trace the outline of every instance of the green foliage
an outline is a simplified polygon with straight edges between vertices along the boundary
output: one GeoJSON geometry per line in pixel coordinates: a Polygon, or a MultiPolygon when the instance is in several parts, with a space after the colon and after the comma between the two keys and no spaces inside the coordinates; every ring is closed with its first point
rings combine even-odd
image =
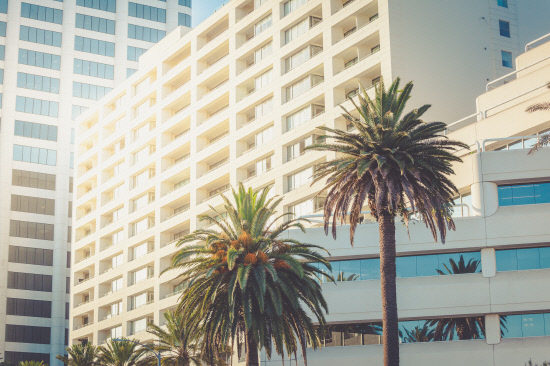
{"type": "Polygon", "coordinates": [[[550,361],[544,361],[543,363],[539,364],[534,364],[531,359],[529,361],[525,363],[525,366],[550,366],[550,361]]]}
{"type": "MultiPolygon", "coordinates": [[[[273,343],[277,354],[295,354],[300,344],[307,365],[305,349],[308,343],[315,348],[320,344],[312,321],[306,313],[304,306],[311,311],[321,326],[326,322],[323,313],[327,311],[327,304],[321,292],[319,277],[324,275],[323,271],[308,263],[321,263],[330,269],[329,263],[320,253],[324,248],[281,237],[284,231],[294,228],[305,230],[300,220],[291,219],[277,226],[275,220],[286,215],[276,216],[276,209],[282,199],[268,199],[269,187],[257,193],[250,189],[246,190],[241,183],[237,191],[232,190],[234,205],[223,195],[227,218],[217,221],[205,214],[199,218],[204,221],[214,222],[218,230],[200,229],[183,238],[178,244],[180,250],[173,256],[171,268],[182,272],[180,276],[181,282],[189,282],[189,289],[181,296],[179,308],[185,318],[189,320],[191,329],[203,329],[203,347],[210,357],[237,343],[239,358],[244,340],[259,349],[265,348],[267,355],[271,357],[273,343]],[[191,245],[187,244],[196,241],[203,243],[191,245]]],[[[210,207],[220,217],[220,212],[210,207]]]]}
{"type": "MultiPolygon", "coordinates": [[[[155,336],[155,341],[147,345],[153,350],[162,354],[161,364],[164,366],[188,366],[195,365],[199,366],[204,358],[200,350],[198,343],[200,337],[198,332],[191,330],[181,312],[168,310],[164,314],[165,324],[162,328],[154,324],[149,324],[147,331],[155,336]]],[[[148,365],[157,366],[157,357],[149,353],[145,361],[148,365]]],[[[215,365],[225,365],[225,363],[220,359],[216,359],[215,365]]]]}
{"type": "Polygon", "coordinates": [[[121,341],[108,340],[106,344],[98,347],[100,353],[98,363],[102,366],[140,366],[144,364],[144,355],[147,351],[147,349],[143,348],[137,344],[123,337],[121,341]]]}
{"type": "Polygon", "coordinates": [[[449,261],[449,266],[446,264],[444,264],[445,270],[446,268],[447,273],[438,269],[437,268],[437,273],[441,275],[452,274],[457,274],[476,273],[480,264],[479,260],[470,259],[466,264],[463,255],[461,255],[458,264],[451,258],[449,261]]]}
{"type": "Polygon", "coordinates": [[[20,361],[17,366],[49,366],[46,364],[42,361],[20,361]]]}
{"type": "Polygon", "coordinates": [[[407,224],[411,214],[419,215],[430,229],[436,241],[438,230],[444,243],[447,230],[455,228],[449,205],[457,190],[448,176],[454,174],[452,163],[462,161],[452,153],[461,148],[468,149],[467,144],[450,140],[443,134],[447,125],[442,122],[424,122],[421,117],[431,106],[426,104],[405,114],[404,110],[413,88],[411,81],[400,90],[400,79],[396,79],[386,91],[383,81],[376,87],[374,100],[370,98],[364,89],[359,96],[359,105],[352,101],[355,107],[354,113],[344,110],[343,117],[356,128],[351,132],[325,127],[319,127],[328,132],[328,136],[321,136],[320,140],[306,149],[335,153],[337,158],[321,164],[315,175],[314,182],[328,177],[325,188],[328,192],[324,207],[325,230],[328,235],[330,218],[332,217],[332,233],[335,238],[337,222],[345,222],[349,214],[350,230],[350,239],[353,246],[354,235],[363,205],[367,202],[373,215],[377,220],[381,213],[386,212],[392,215],[401,215],[407,224]]]}
{"type": "Polygon", "coordinates": [[[67,353],[68,357],[57,355],[56,358],[61,361],[68,366],[98,366],[99,348],[90,343],[84,344],[75,344],[70,347],[66,348],[67,353]]]}
{"type": "Polygon", "coordinates": [[[411,330],[404,329],[404,334],[400,330],[400,335],[402,339],[403,343],[427,342],[430,342],[434,340],[435,330],[430,328],[426,323],[421,329],[417,326],[411,330]]]}

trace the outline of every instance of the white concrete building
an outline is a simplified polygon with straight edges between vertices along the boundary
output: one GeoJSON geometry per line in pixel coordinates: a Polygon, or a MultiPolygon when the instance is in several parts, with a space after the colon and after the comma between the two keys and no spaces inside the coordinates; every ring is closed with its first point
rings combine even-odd
{"type": "Polygon", "coordinates": [[[71,232],[74,120],[79,114],[138,69],[138,57],[175,28],[183,35],[190,27],[190,0],[0,0],[0,82],[2,126],[0,132],[0,239],[0,353],[8,362],[36,359],[53,365],[55,355],[63,353],[68,340],[70,237],[71,232]]]}
{"type": "MultiPolygon", "coordinates": [[[[398,228],[399,307],[403,330],[412,330],[411,325],[422,327],[427,319],[477,317],[485,339],[403,345],[403,364],[510,365],[544,356],[545,338],[507,339],[534,334],[517,332],[518,314],[539,313],[549,308],[544,270],[512,272],[512,259],[525,254],[499,250],[536,247],[541,268],[541,248],[549,238],[547,205],[537,197],[548,193],[530,193],[533,206],[498,207],[515,204],[512,184],[542,182],[549,173],[544,167],[548,151],[527,157],[527,150],[488,151],[503,147],[517,148],[517,136],[535,135],[550,126],[547,114],[525,115],[525,105],[550,97],[544,86],[549,70],[550,44],[544,44],[516,58],[518,68],[536,64],[502,80],[497,79],[513,70],[514,60],[530,40],[549,32],[550,24],[536,15],[550,10],[545,2],[495,1],[483,2],[399,1],[292,0],[288,2],[233,0],[188,34],[172,33],[140,59],[140,70],[79,118],[76,161],[70,341],[100,343],[119,336],[148,340],[147,322],[162,324],[162,312],[175,307],[182,289],[170,274],[158,276],[168,265],[179,237],[207,224],[196,217],[210,211],[209,205],[223,209],[220,193],[241,182],[259,189],[272,184],[276,195],[284,195],[283,208],[300,216],[315,214],[322,206],[321,185],[309,186],[311,174],[317,164],[333,156],[302,150],[320,134],[319,125],[347,129],[339,106],[351,107],[357,88],[398,77],[416,82],[411,108],[430,101],[435,107],[427,118],[448,121],[453,136],[469,143],[475,150],[460,152],[466,162],[458,167],[455,179],[460,190],[456,233],[450,233],[446,246],[434,242],[421,223],[412,226],[410,242],[403,228],[398,228]],[[476,273],[438,277],[436,270],[461,255],[478,263],[476,273]],[[510,330],[499,338],[499,315],[508,315],[510,330]],[[475,100],[484,91],[489,79],[493,90],[475,100]],[[483,142],[487,139],[504,137],[510,140],[483,142]],[[474,111],[480,112],[451,125],[474,111]]],[[[367,219],[359,228],[354,249],[348,243],[347,227],[341,229],[337,242],[324,236],[320,227],[308,230],[306,241],[324,244],[330,251],[343,281],[325,286],[331,312],[327,320],[336,327],[324,350],[307,356],[317,365],[380,363],[381,351],[374,335],[362,331],[381,319],[379,282],[376,277],[378,248],[377,227],[367,219]]]]}

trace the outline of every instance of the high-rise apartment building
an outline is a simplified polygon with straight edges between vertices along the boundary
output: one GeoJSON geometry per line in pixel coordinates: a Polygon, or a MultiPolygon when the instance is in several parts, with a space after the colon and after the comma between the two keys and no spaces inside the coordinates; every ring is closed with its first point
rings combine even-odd
{"type": "MultiPolygon", "coordinates": [[[[475,98],[485,91],[488,81],[535,63],[509,84],[493,83],[489,87],[499,87],[478,99],[479,122],[471,118],[451,126],[452,134],[481,150],[459,152],[466,162],[457,168],[457,232],[450,234],[446,245],[434,244],[422,223],[412,225],[410,242],[403,227],[398,230],[399,269],[399,304],[402,320],[420,325],[425,319],[477,316],[487,329],[485,340],[403,346],[408,364],[461,364],[480,353],[487,362],[473,364],[511,365],[496,329],[500,313],[509,315],[511,329],[517,330],[518,314],[539,313],[546,305],[544,291],[534,293],[536,305],[529,303],[530,291],[521,299],[510,298],[523,288],[516,272],[500,273],[499,256],[520,256],[519,251],[495,255],[495,250],[540,247],[550,234],[538,218],[516,232],[514,222],[526,214],[524,208],[496,199],[512,184],[531,184],[544,179],[544,171],[535,167],[549,155],[547,151],[528,158],[525,150],[507,151],[519,146],[506,140],[481,143],[488,138],[533,135],[548,127],[548,117],[534,116],[532,125],[517,122],[527,103],[549,96],[542,84],[548,67],[542,60],[550,54],[548,43],[515,59],[529,41],[550,32],[550,24],[540,15],[550,10],[550,4],[540,1],[437,1],[233,0],[187,34],[172,33],[140,59],[140,70],[80,117],[77,131],[71,308],[70,342],[102,343],[111,338],[130,337],[143,341],[153,339],[145,330],[150,321],[163,325],[162,313],[175,307],[183,287],[171,272],[160,275],[168,266],[178,238],[198,228],[213,224],[196,219],[214,207],[224,216],[223,201],[218,194],[241,182],[257,189],[272,185],[274,194],[284,196],[281,209],[299,216],[317,215],[323,204],[323,195],[317,195],[322,185],[309,186],[317,164],[334,156],[303,150],[324,133],[318,126],[348,129],[340,107],[350,109],[361,84],[371,96],[381,76],[388,82],[398,76],[416,82],[410,109],[428,101],[435,106],[426,119],[444,120],[450,124],[475,111],[475,98]],[[474,274],[433,277],[441,263],[461,255],[481,263],[474,274]],[[508,283],[516,287],[515,293],[502,290],[508,283]]],[[[332,253],[336,271],[343,272],[338,285],[324,284],[331,311],[328,321],[336,326],[333,340],[325,340],[326,349],[309,357],[317,365],[380,363],[380,346],[350,347],[375,343],[377,337],[364,337],[362,324],[381,321],[376,259],[378,251],[377,230],[367,217],[359,229],[354,249],[349,245],[346,227],[339,231],[338,242],[324,236],[320,228],[309,229],[305,240],[324,244],[332,253]],[[355,325],[352,341],[342,327],[347,324],[355,325]]],[[[532,358],[541,356],[536,341],[523,339],[510,345],[531,344],[532,358]]],[[[539,284],[545,276],[527,271],[539,284]]],[[[537,211],[547,218],[542,200],[537,211]]]]}
{"type": "Polygon", "coordinates": [[[56,363],[54,356],[63,353],[68,338],[69,310],[69,278],[72,202],[74,119],[138,69],[138,57],[175,28],[183,35],[190,27],[191,0],[0,0],[0,88],[1,92],[0,167],[1,185],[0,204],[0,354],[9,362],[37,359],[52,365],[56,363]]]}

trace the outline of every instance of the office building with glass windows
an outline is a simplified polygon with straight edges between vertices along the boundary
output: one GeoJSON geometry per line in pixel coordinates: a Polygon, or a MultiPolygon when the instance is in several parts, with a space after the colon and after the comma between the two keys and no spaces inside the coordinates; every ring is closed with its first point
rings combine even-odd
{"type": "Polygon", "coordinates": [[[75,118],[138,69],[138,58],[169,32],[176,30],[182,35],[190,29],[190,0],[0,0],[0,98],[1,117],[0,140],[0,174],[1,178],[0,213],[0,353],[5,360],[14,364],[22,360],[41,360],[50,365],[56,364],[55,355],[63,353],[68,340],[70,254],[75,118]]]}
{"type": "Polygon", "coordinates": [[[377,225],[367,213],[358,229],[354,248],[349,245],[348,227],[339,228],[337,241],[323,234],[320,213],[324,200],[321,183],[310,185],[317,164],[335,156],[303,150],[324,133],[321,126],[350,130],[339,107],[350,109],[361,84],[371,97],[380,78],[390,81],[398,76],[416,82],[409,108],[429,102],[434,105],[426,120],[443,120],[449,124],[448,136],[467,142],[473,148],[458,153],[464,160],[453,178],[459,188],[455,208],[457,231],[450,233],[446,244],[435,243],[421,221],[410,224],[410,240],[404,227],[398,227],[398,285],[404,364],[496,365],[511,366],[529,360],[539,361],[550,343],[540,322],[550,302],[545,280],[548,262],[545,244],[549,241],[546,179],[548,151],[526,155],[537,134],[550,127],[550,117],[544,113],[527,115],[525,106],[550,97],[545,85],[549,67],[550,43],[528,45],[534,49],[519,55],[528,42],[550,32],[550,25],[535,14],[549,6],[543,2],[493,1],[440,2],[311,0],[307,1],[233,0],[186,35],[170,34],[140,59],[139,71],[79,117],[76,137],[75,194],[71,276],[70,343],[91,342],[98,344],[120,336],[146,341],[153,337],[146,332],[149,321],[162,325],[164,311],[175,308],[184,286],[167,269],[180,236],[214,223],[197,220],[204,213],[225,217],[221,194],[241,182],[256,189],[273,186],[272,193],[283,197],[281,210],[313,219],[306,235],[289,231],[293,238],[324,245],[331,252],[337,284],[322,284],[331,309],[327,318],[331,326],[323,341],[325,348],[307,355],[312,365],[357,365],[381,363],[381,312],[377,225]],[[508,52],[518,72],[509,69],[501,51],[508,52]],[[509,34],[500,35],[499,18],[509,23],[509,34]],[[469,323],[468,332],[458,331],[455,324],[469,323]]]}

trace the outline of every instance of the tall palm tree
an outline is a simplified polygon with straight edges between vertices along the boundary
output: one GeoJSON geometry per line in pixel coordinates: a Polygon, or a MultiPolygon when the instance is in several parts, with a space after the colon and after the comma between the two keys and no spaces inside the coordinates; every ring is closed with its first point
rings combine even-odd
{"type": "MultiPolygon", "coordinates": [[[[243,344],[246,352],[246,366],[259,366],[259,350],[265,347],[267,355],[271,358],[272,340],[277,354],[297,354],[298,344],[302,350],[304,360],[307,366],[306,349],[308,343],[315,348],[319,346],[319,339],[312,321],[303,307],[308,308],[322,327],[325,322],[324,314],[327,310],[327,304],[321,292],[319,277],[324,275],[323,271],[308,263],[321,263],[330,269],[330,263],[318,252],[325,250],[319,246],[302,243],[282,236],[283,231],[294,228],[304,230],[302,223],[298,220],[291,219],[275,227],[276,220],[286,218],[285,214],[276,217],[276,209],[282,199],[268,199],[269,187],[256,194],[251,188],[246,191],[241,183],[237,191],[232,190],[234,205],[223,195],[227,217],[219,221],[208,215],[200,215],[200,220],[213,223],[218,229],[202,228],[181,239],[178,245],[181,249],[173,256],[171,268],[183,271],[180,276],[182,281],[189,281],[189,288],[182,295],[179,308],[192,325],[204,329],[203,344],[210,357],[236,342],[239,358],[243,344]],[[204,242],[194,245],[186,245],[195,241],[204,242]]],[[[220,212],[211,207],[219,217],[223,217],[220,212]]]]}
{"type": "Polygon", "coordinates": [[[363,205],[368,204],[371,213],[379,223],[382,305],[384,356],[384,366],[397,366],[399,362],[399,346],[396,281],[395,217],[400,215],[407,224],[411,213],[417,214],[431,230],[436,241],[438,230],[444,243],[447,229],[455,229],[451,214],[451,203],[457,189],[447,176],[454,174],[451,163],[462,161],[452,152],[460,148],[469,148],[466,144],[450,140],[443,134],[447,125],[442,122],[424,122],[421,118],[430,106],[426,105],[404,114],[406,103],[410,97],[413,86],[410,82],[400,91],[400,80],[396,79],[387,91],[382,81],[375,89],[375,97],[371,100],[364,88],[359,96],[359,105],[352,100],[359,118],[344,109],[343,117],[356,128],[354,132],[322,127],[329,134],[307,149],[337,153],[336,159],[320,164],[314,178],[314,183],[328,177],[324,190],[328,191],[324,207],[325,233],[329,232],[329,222],[332,216],[332,234],[335,239],[337,222],[344,222],[349,215],[351,245],[354,243],[354,234],[360,219],[363,205]],[[335,141],[327,144],[327,138],[335,141]]]}
{"type": "Polygon", "coordinates": [[[99,348],[90,343],[84,344],[75,344],[70,347],[66,348],[67,353],[69,357],[67,357],[58,354],[55,358],[61,361],[68,366],[94,366],[98,365],[99,348]]]}
{"type": "MultiPolygon", "coordinates": [[[[177,311],[167,311],[164,313],[165,323],[165,327],[161,327],[154,324],[150,324],[147,331],[155,336],[156,340],[150,347],[156,351],[162,353],[162,365],[167,366],[182,366],[201,365],[201,354],[197,344],[198,337],[196,332],[192,332],[185,319],[182,313],[177,311]]],[[[151,363],[156,366],[157,360],[155,356],[151,363]]]]}
{"type": "MultiPolygon", "coordinates": [[[[530,154],[546,146],[550,145],[550,131],[539,136],[537,143],[533,146],[529,152],[530,154]]],[[[550,102],[539,102],[541,103],[536,103],[527,107],[526,112],[531,113],[539,111],[550,111],[550,102]]],[[[550,89],[550,83],[548,83],[546,87],[550,89]]]]}
{"type": "Polygon", "coordinates": [[[126,339],[124,338],[120,341],[109,340],[105,346],[99,346],[100,355],[98,361],[101,366],[140,366],[144,364],[143,357],[146,350],[137,344],[126,339]]]}

